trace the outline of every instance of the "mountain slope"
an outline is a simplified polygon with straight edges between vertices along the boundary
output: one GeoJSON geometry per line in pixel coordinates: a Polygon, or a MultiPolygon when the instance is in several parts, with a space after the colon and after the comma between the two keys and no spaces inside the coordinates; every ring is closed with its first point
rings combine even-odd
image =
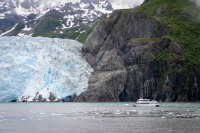
{"type": "Polygon", "coordinates": [[[172,1],[167,1],[165,2],[161,0],[160,2],[152,0],[148,1],[144,4],[138,10],[143,12],[149,16],[151,16],[155,19],[164,24],[168,26],[169,32],[168,37],[172,40],[180,43],[184,45],[185,51],[184,50],[184,55],[188,61],[187,65],[188,69],[192,69],[194,65],[196,65],[197,64],[199,59],[200,59],[200,55],[198,51],[200,51],[200,47],[199,42],[200,41],[199,34],[200,34],[199,25],[200,20],[199,19],[199,14],[200,8],[196,7],[194,3],[187,1],[189,0],[178,1],[170,2],[172,1]],[[148,9],[149,6],[151,6],[151,9],[148,9]]]}
{"type": "Polygon", "coordinates": [[[93,67],[95,71],[90,79],[88,90],[77,97],[76,101],[134,101],[141,97],[146,98],[155,99],[159,101],[193,101],[200,100],[200,42],[200,33],[199,8],[194,3],[187,0],[146,0],[141,6],[131,10],[114,11],[111,16],[100,20],[97,26],[90,36],[87,39],[83,48],[83,52],[86,59],[93,67]]]}
{"type": "Polygon", "coordinates": [[[82,0],[78,3],[65,3],[64,5],[60,5],[54,1],[51,1],[46,5],[42,2],[38,0],[7,0],[0,3],[1,10],[0,11],[0,30],[1,36],[11,36],[15,35],[22,36],[28,35],[29,36],[35,36],[56,37],[60,37],[64,38],[77,39],[81,33],[85,32],[85,29],[90,29],[97,18],[98,18],[104,14],[111,13],[113,10],[111,3],[109,1],[105,0],[96,1],[82,0]]]}

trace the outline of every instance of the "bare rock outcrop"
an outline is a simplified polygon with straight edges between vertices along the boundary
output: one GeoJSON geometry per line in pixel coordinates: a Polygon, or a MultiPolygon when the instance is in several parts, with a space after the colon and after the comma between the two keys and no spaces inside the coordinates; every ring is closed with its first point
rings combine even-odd
{"type": "MultiPolygon", "coordinates": [[[[90,64],[91,64],[95,71],[89,81],[89,86],[86,91],[76,98],[75,101],[97,102],[114,101],[135,101],[140,97],[153,99],[161,101],[191,101],[200,100],[200,87],[199,83],[200,78],[199,75],[192,75],[188,76],[185,69],[185,64],[186,60],[183,55],[184,46],[164,36],[168,34],[168,28],[151,17],[147,16],[140,12],[134,10],[126,10],[116,11],[110,16],[100,20],[96,28],[87,39],[83,49],[83,55],[90,64]]],[[[195,70],[199,73],[200,68],[198,65],[195,70]]]]}

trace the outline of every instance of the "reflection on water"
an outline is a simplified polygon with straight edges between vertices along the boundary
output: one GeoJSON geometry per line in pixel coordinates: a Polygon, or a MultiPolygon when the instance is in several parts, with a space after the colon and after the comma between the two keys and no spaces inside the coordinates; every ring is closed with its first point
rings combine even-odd
{"type": "Polygon", "coordinates": [[[133,130],[140,132],[165,132],[172,131],[174,124],[178,123],[181,125],[180,129],[176,127],[176,132],[182,132],[182,128],[185,131],[195,132],[199,130],[200,124],[200,103],[160,103],[160,107],[133,107],[131,103],[0,103],[0,133],[14,132],[13,131],[21,133],[27,130],[31,130],[33,125],[38,126],[44,125],[39,129],[32,130],[32,132],[41,132],[41,128],[45,132],[54,130],[58,125],[61,126],[56,132],[64,131],[60,129],[70,130],[69,129],[73,128],[73,132],[90,132],[96,126],[101,126],[104,128],[100,130],[94,129],[98,132],[105,132],[103,131],[116,132],[114,128],[109,128],[113,126],[122,126],[121,128],[119,127],[118,131],[125,132],[132,132],[132,129],[124,129],[124,127],[128,126],[126,122],[131,123],[131,128],[136,128],[134,123],[140,127],[143,125],[138,124],[141,120],[144,124],[146,122],[147,127],[139,128],[133,130]],[[189,129],[183,125],[188,123],[194,123],[189,127],[194,127],[191,129],[189,129]],[[148,128],[148,124],[161,125],[154,129],[149,126],[148,128]],[[77,125],[81,130],[76,129],[77,125]],[[170,122],[166,125],[161,122],[165,123],[170,122]],[[111,125],[110,121],[114,121],[111,125]],[[151,120],[151,123],[147,122],[151,120]],[[182,123],[178,122],[181,120],[182,123]],[[63,125],[59,123],[63,123],[63,125]],[[103,124],[107,123],[107,125],[103,124]],[[23,127],[22,129],[19,127],[23,127]],[[68,125],[68,127],[65,126],[68,125]]]}

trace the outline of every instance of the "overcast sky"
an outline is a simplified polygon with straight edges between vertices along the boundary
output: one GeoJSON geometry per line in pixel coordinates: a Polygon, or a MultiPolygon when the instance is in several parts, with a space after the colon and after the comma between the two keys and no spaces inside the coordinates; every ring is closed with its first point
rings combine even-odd
{"type": "Polygon", "coordinates": [[[200,0],[191,0],[193,1],[198,5],[196,6],[200,6],[200,0]]]}

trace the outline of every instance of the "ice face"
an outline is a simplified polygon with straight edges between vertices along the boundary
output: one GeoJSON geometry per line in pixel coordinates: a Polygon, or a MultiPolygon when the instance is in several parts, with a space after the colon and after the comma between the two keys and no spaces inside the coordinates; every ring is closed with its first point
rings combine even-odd
{"type": "Polygon", "coordinates": [[[8,102],[17,99],[21,100],[22,96],[31,97],[35,97],[36,93],[41,91],[47,88],[56,95],[60,98],[75,94],[79,95],[82,92],[87,88],[88,83],[88,79],[90,75],[93,70],[87,62],[82,58],[81,54],[82,44],[72,40],[62,39],[54,39],[38,37],[37,38],[27,37],[1,37],[0,40],[0,102],[8,102]]]}

